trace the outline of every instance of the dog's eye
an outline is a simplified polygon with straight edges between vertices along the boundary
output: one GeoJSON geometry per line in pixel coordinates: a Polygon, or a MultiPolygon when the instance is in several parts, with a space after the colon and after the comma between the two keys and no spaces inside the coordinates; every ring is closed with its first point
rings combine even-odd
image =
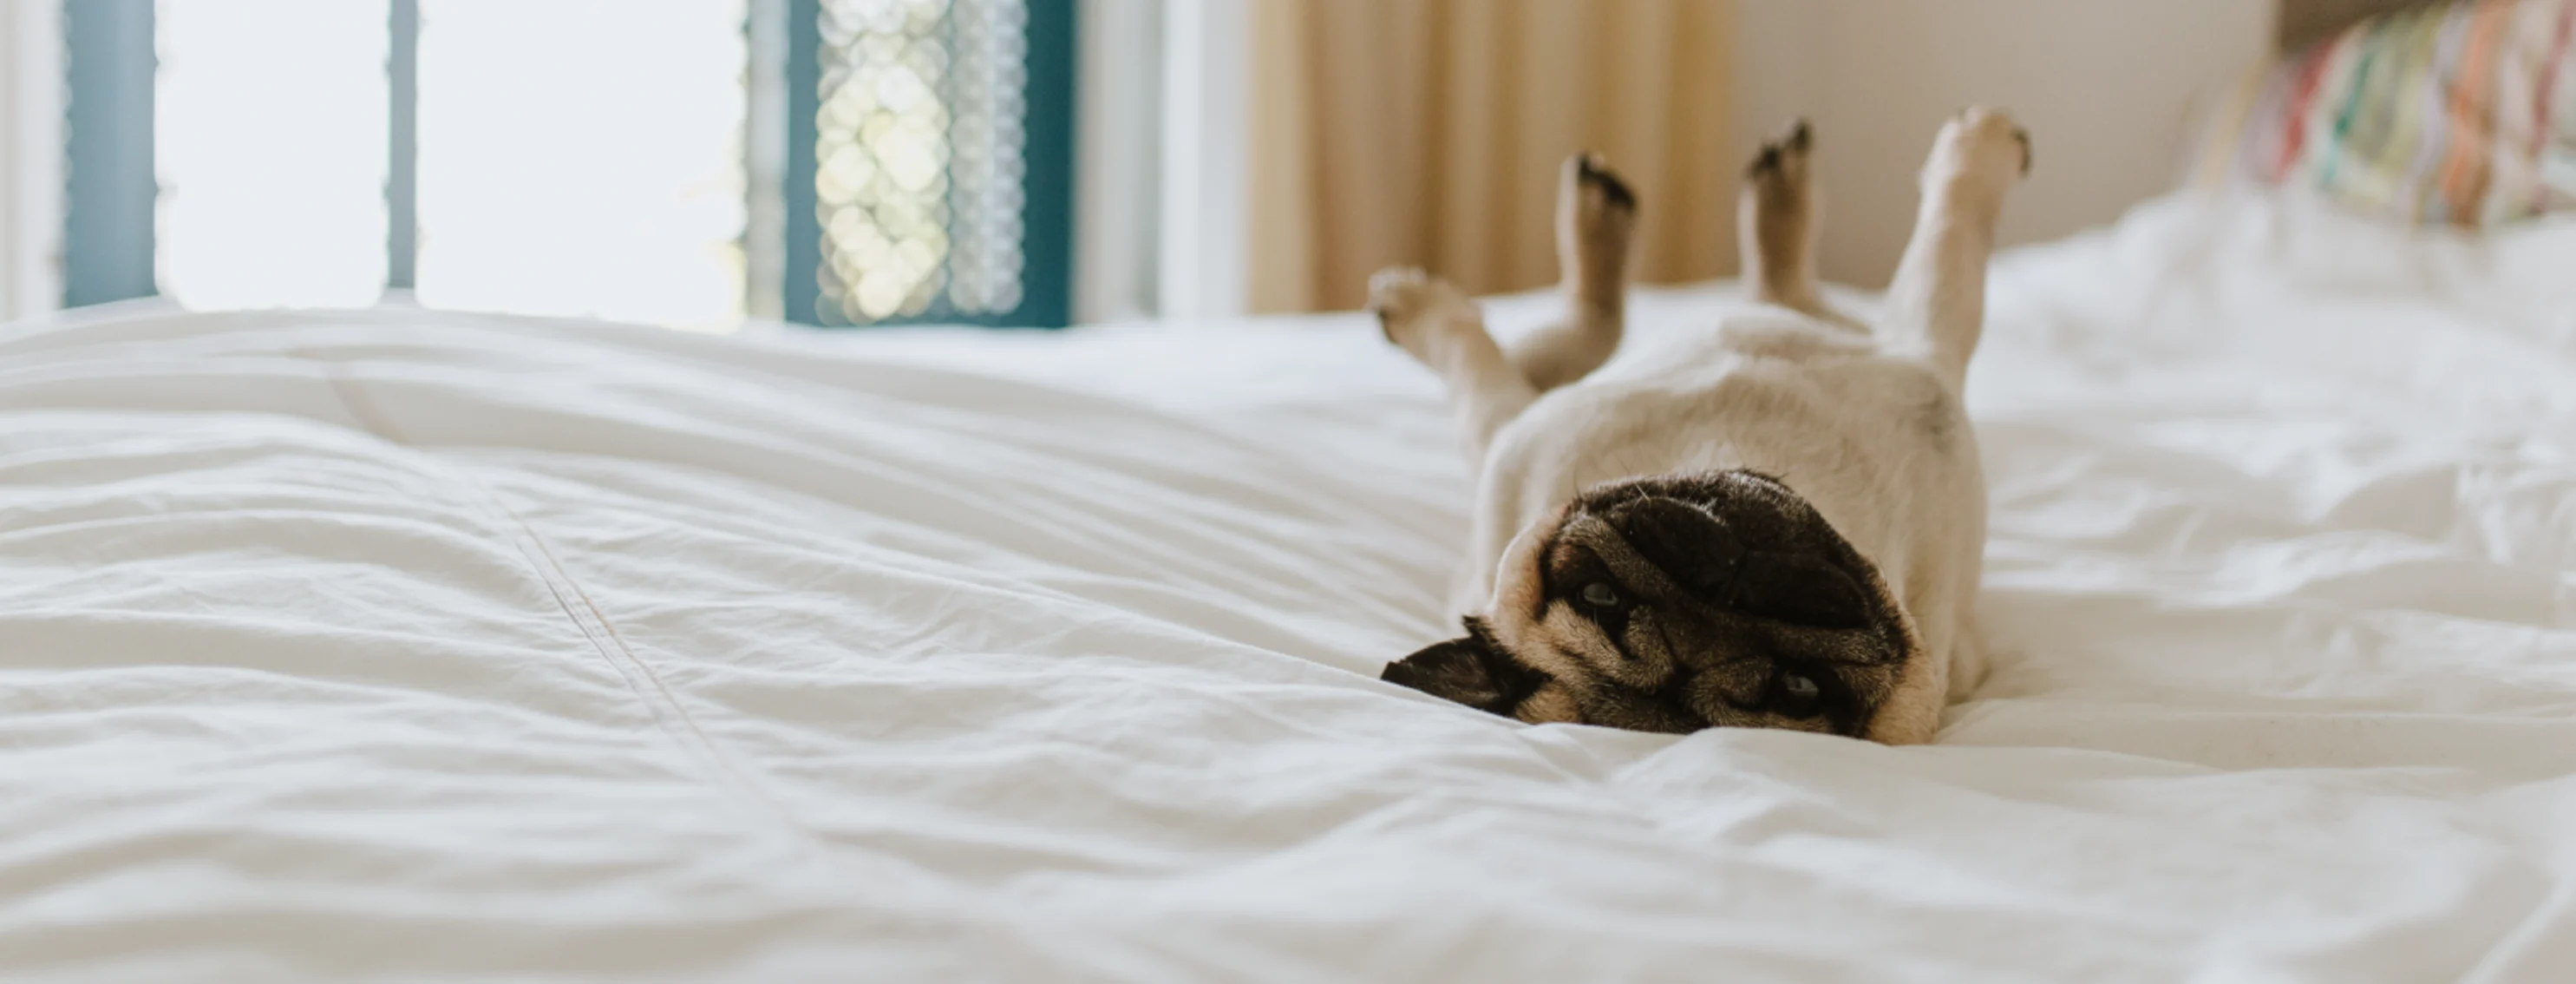
{"type": "Polygon", "coordinates": [[[1579,596],[1585,604],[1598,608],[1610,608],[1618,606],[1621,601],[1621,595],[1615,588],[1605,582],[1594,582],[1585,585],[1580,589],[1579,596]]]}
{"type": "Polygon", "coordinates": [[[1821,687],[1811,676],[1795,672],[1784,672],[1778,678],[1772,709],[1789,717],[1802,718],[1813,716],[1821,710],[1821,687]]]}

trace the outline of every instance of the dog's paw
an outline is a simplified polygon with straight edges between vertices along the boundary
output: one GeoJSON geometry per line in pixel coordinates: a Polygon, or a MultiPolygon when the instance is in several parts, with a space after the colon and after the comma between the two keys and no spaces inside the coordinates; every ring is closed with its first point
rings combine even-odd
{"type": "Polygon", "coordinates": [[[1386,339],[1427,363],[1435,363],[1444,333],[1462,318],[1474,318],[1473,301],[1453,284],[1413,267],[1392,267],[1371,276],[1367,310],[1376,315],[1386,339]]]}
{"type": "Polygon", "coordinates": [[[1585,153],[1572,156],[1561,167],[1556,218],[1558,258],[1561,271],[1582,302],[1600,308],[1616,307],[1625,285],[1625,269],[1631,240],[1638,221],[1638,198],[1630,186],[1597,155],[1585,153]]]}
{"type": "Polygon", "coordinates": [[[1758,186],[1803,186],[1807,180],[1808,162],[1813,145],[1812,128],[1808,120],[1802,117],[1794,121],[1789,129],[1778,138],[1764,142],[1746,168],[1746,179],[1758,186]]]}
{"type": "Polygon", "coordinates": [[[1999,194],[2030,169],[2032,158],[2029,134],[2002,111],[1984,107],[1971,107],[1946,122],[1926,163],[1924,178],[1927,187],[1961,185],[1999,194]]]}
{"type": "Polygon", "coordinates": [[[1764,143],[1748,164],[1745,173],[1746,187],[1752,194],[1753,207],[1766,214],[1793,219],[1804,219],[1811,206],[1810,183],[1810,164],[1813,147],[1812,127],[1804,117],[1794,121],[1790,128],[1778,137],[1764,143]]]}
{"type": "Polygon", "coordinates": [[[1584,153],[1571,156],[1561,168],[1559,195],[1575,233],[1586,240],[1604,236],[1624,236],[1633,226],[1638,206],[1637,198],[1630,186],[1598,154],[1584,153]]]}

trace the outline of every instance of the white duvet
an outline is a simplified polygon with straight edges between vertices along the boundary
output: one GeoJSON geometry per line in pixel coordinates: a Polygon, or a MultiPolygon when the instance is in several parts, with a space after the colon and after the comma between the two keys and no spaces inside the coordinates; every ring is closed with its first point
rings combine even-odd
{"type": "MultiPolygon", "coordinates": [[[[1503,721],[1376,682],[1380,664],[1436,637],[1470,491],[1432,381],[1355,317],[1017,334],[915,332],[713,339],[645,329],[418,312],[109,315],[0,330],[0,979],[219,981],[596,977],[741,981],[1864,980],[2576,980],[2576,222],[2474,240],[2414,237],[2271,201],[2164,202],[2103,233],[2007,258],[1971,394],[1994,490],[1985,615],[1999,669],[1928,748],[1745,730],[1667,737],[1503,721]]],[[[1729,301],[1687,290],[1641,301],[1640,338],[1709,318],[1729,301]]]]}

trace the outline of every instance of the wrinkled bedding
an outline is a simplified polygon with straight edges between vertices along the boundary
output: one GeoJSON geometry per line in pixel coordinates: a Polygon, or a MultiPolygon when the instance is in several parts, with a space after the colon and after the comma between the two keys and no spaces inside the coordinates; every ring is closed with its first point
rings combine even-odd
{"type": "MultiPolygon", "coordinates": [[[[1994,494],[1984,619],[1997,670],[1925,748],[1750,730],[1662,736],[1502,721],[1375,681],[1381,663],[1438,637],[1470,488],[1434,382],[1355,316],[1089,328],[1061,334],[752,332],[737,338],[418,310],[189,314],[134,307],[0,329],[0,977],[11,981],[578,978],[705,980],[2576,980],[2576,222],[2534,225],[2480,239],[2383,229],[2283,199],[2155,202],[2111,229],[2004,257],[1970,394],[1994,494]]],[[[1740,302],[1717,286],[1643,295],[1628,359],[1740,302]]],[[[1540,317],[1543,298],[1503,298],[1491,318],[1505,329],[1540,317]]]]}

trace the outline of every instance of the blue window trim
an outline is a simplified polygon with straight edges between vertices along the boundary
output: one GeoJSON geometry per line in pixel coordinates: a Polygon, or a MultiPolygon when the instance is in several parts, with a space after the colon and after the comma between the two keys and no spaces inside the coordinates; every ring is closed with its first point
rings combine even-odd
{"type": "Polygon", "coordinates": [[[75,307],[157,295],[154,263],[157,178],[154,169],[154,93],[156,68],[153,0],[64,0],[62,13],[68,81],[66,153],[67,176],[63,234],[65,307],[75,307]]]}
{"type": "Polygon", "coordinates": [[[781,296],[784,320],[813,325],[822,325],[822,233],[816,187],[819,164],[815,150],[819,140],[818,119],[821,103],[822,0],[791,0],[788,7],[786,69],[788,149],[782,198],[784,205],[784,284],[781,296]]]}
{"type": "Polygon", "coordinates": [[[417,222],[417,138],[418,46],[420,23],[419,0],[390,0],[388,78],[390,99],[389,114],[389,150],[386,195],[388,210],[388,290],[408,290],[414,286],[416,257],[419,242],[417,222]]]}
{"type": "MultiPolygon", "coordinates": [[[[1071,322],[1071,306],[1078,17],[1077,0],[1028,0],[1024,145],[1022,302],[1011,311],[979,316],[944,314],[889,320],[878,324],[935,323],[1014,327],[1063,327],[1071,322]]],[[[783,199],[786,205],[784,310],[788,320],[811,325],[839,325],[838,311],[824,312],[822,234],[816,191],[818,120],[821,96],[822,0],[792,0],[786,67],[789,155],[783,199]]]]}
{"type": "Polygon", "coordinates": [[[1023,305],[1016,319],[1002,323],[1061,328],[1071,323],[1074,178],[1079,38],[1077,0],[1030,0],[1028,20],[1025,177],[1023,305]]]}

